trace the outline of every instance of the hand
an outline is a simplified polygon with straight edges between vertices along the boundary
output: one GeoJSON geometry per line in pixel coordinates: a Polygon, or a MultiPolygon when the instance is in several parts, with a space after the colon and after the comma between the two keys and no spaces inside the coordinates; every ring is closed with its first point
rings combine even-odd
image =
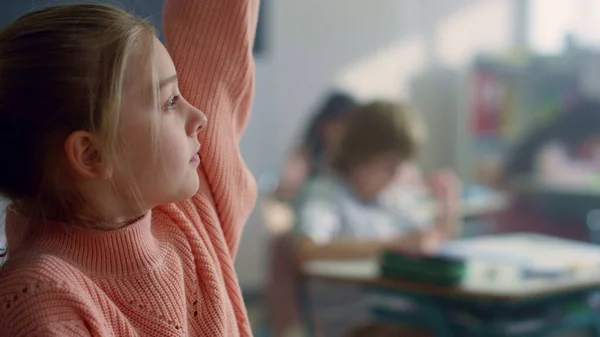
{"type": "Polygon", "coordinates": [[[284,164],[280,179],[275,192],[278,197],[287,200],[293,198],[307,178],[309,173],[309,165],[308,160],[303,153],[299,152],[288,158],[284,164]]]}
{"type": "Polygon", "coordinates": [[[430,255],[434,254],[445,240],[441,232],[435,228],[429,228],[425,229],[418,229],[400,237],[396,243],[391,248],[391,249],[404,252],[405,253],[413,255],[430,255]]]}
{"type": "Polygon", "coordinates": [[[462,188],[460,181],[454,172],[450,170],[440,170],[428,179],[429,188],[435,198],[442,204],[450,204],[459,202],[462,188]]]}
{"type": "Polygon", "coordinates": [[[423,178],[420,169],[416,163],[412,161],[409,161],[402,164],[400,169],[398,171],[395,181],[399,185],[420,188],[423,186],[423,178]]]}
{"type": "Polygon", "coordinates": [[[433,175],[429,182],[430,190],[438,202],[439,208],[439,215],[438,213],[439,222],[438,227],[442,234],[449,238],[457,237],[462,230],[462,221],[460,221],[460,213],[461,191],[462,187],[460,182],[456,175],[451,171],[446,170],[440,171],[433,175]]]}

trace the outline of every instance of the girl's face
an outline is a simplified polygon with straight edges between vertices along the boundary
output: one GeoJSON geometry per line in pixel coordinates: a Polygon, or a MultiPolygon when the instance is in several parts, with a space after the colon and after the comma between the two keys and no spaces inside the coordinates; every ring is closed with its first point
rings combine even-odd
{"type": "Polygon", "coordinates": [[[199,131],[207,122],[206,116],[183,98],[179,91],[174,63],[162,43],[155,39],[153,50],[160,87],[158,112],[155,103],[145,97],[152,80],[144,76],[144,69],[134,69],[142,66],[133,64],[130,78],[125,92],[119,132],[124,146],[122,151],[117,155],[113,179],[117,188],[124,187],[119,193],[123,194],[131,200],[140,198],[144,206],[148,208],[189,198],[199,189],[199,179],[197,171],[200,161],[198,154],[200,147],[198,136],[199,131]],[[137,195],[130,194],[133,186],[133,191],[137,191],[137,195]]]}

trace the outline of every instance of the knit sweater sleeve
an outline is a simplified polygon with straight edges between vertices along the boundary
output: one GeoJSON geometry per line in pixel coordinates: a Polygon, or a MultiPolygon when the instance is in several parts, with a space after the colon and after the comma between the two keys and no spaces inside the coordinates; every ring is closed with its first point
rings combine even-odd
{"type": "Polygon", "coordinates": [[[199,214],[203,226],[220,227],[231,253],[235,254],[244,224],[254,204],[256,197],[256,185],[243,160],[238,146],[250,112],[254,87],[254,65],[252,50],[258,15],[258,0],[166,0],[163,15],[163,23],[166,45],[174,61],[178,73],[180,90],[189,102],[204,112],[209,120],[199,137],[201,145],[200,155],[202,162],[199,169],[201,188],[189,203],[183,203],[179,206],[191,205],[199,214]]]}

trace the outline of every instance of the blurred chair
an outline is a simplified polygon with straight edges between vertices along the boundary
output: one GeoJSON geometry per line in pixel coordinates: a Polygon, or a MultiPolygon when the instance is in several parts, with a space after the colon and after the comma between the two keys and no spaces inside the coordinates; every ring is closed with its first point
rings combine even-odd
{"type": "Polygon", "coordinates": [[[287,337],[292,329],[301,330],[301,326],[299,298],[299,277],[298,264],[291,240],[291,236],[294,220],[294,216],[292,208],[289,204],[278,200],[270,196],[263,196],[260,201],[260,205],[264,220],[270,236],[269,243],[269,272],[266,292],[267,314],[273,337],[287,337]]]}
{"type": "Polygon", "coordinates": [[[596,244],[600,244],[600,209],[592,209],[587,213],[586,220],[586,224],[590,241],[591,242],[596,244]]]}

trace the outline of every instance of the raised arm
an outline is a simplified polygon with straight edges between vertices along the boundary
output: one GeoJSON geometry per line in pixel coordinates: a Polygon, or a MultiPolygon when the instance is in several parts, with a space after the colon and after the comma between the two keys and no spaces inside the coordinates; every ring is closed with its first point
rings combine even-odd
{"type": "Polygon", "coordinates": [[[199,192],[192,200],[205,226],[216,225],[211,214],[211,207],[216,209],[222,230],[231,252],[235,253],[243,226],[254,204],[256,196],[256,186],[241,157],[238,144],[250,112],[254,87],[254,66],[252,50],[258,15],[258,0],[166,0],[163,14],[164,32],[167,47],[178,71],[180,90],[189,102],[204,112],[208,118],[207,126],[200,134],[202,164],[199,171],[202,186],[199,192]]]}

